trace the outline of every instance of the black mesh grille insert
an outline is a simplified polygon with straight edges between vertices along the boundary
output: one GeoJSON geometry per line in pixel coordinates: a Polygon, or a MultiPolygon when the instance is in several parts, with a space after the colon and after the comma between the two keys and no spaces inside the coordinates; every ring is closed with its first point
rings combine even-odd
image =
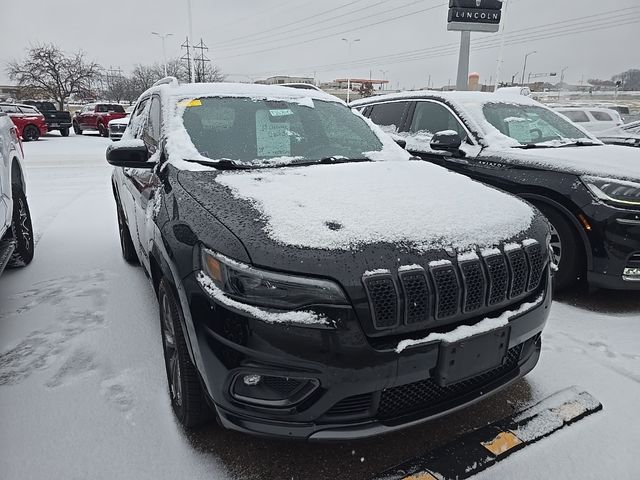
{"type": "Polygon", "coordinates": [[[271,388],[271,389],[280,394],[284,397],[288,397],[298,389],[302,384],[306,383],[306,380],[302,380],[290,378],[270,376],[264,376],[262,379],[263,383],[271,388]]]}
{"type": "Polygon", "coordinates": [[[404,293],[405,311],[405,324],[411,324],[429,320],[429,290],[425,273],[422,270],[416,271],[400,272],[400,279],[404,293]]]}
{"type": "Polygon", "coordinates": [[[509,281],[509,277],[505,257],[501,254],[496,255],[492,255],[484,258],[490,280],[490,284],[488,301],[488,305],[495,305],[502,302],[506,299],[509,281]]]}
{"type": "Polygon", "coordinates": [[[631,268],[636,268],[640,267],[640,253],[635,253],[630,256],[627,267],[631,268]]]}
{"type": "Polygon", "coordinates": [[[536,242],[525,247],[530,267],[530,276],[527,290],[530,291],[536,288],[540,282],[544,267],[544,257],[541,245],[536,242]]]}
{"type": "Polygon", "coordinates": [[[328,416],[347,416],[363,414],[367,413],[370,410],[372,402],[372,393],[357,395],[345,398],[333,406],[325,415],[328,416]]]}
{"type": "Polygon", "coordinates": [[[398,321],[398,297],[394,282],[390,276],[374,276],[370,277],[365,277],[363,280],[369,296],[374,326],[378,329],[388,328],[396,325],[398,321]]]}
{"type": "Polygon", "coordinates": [[[518,248],[518,249],[507,252],[507,259],[508,257],[512,277],[511,290],[509,296],[512,298],[519,296],[524,293],[527,287],[528,283],[529,270],[527,260],[524,251],[518,248]]]}
{"type": "Polygon", "coordinates": [[[465,289],[465,294],[463,307],[465,313],[474,311],[484,306],[486,291],[486,282],[484,273],[481,265],[479,260],[466,261],[459,263],[460,268],[463,277],[465,289]]]}
{"type": "Polygon", "coordinates": [[[446,387],[439,386],[433,379],[429,379],[414,383],[388,389],[382,392],[377,416],[381,419],[388,419],[432,407],[436,407],[440,404],[470,392],[514,370],[517,366],[522,348],[522,344],[509,349],[504,362],[501,366],[472,378],[446,387]]]}
{"type": "Polygon", "coordinates": [[[460,302],[460,288],[454,268],[451,264],[432,267],[430,270],[435,286],[435,305],[435,315],[437,319],[443,319],[453,316],[457,313],[460,302]]]}

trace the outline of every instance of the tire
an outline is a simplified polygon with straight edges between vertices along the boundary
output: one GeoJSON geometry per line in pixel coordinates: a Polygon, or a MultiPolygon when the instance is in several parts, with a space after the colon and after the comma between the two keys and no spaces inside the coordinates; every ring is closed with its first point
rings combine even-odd
{"type": "Polygon", "coordinates": [[[563,290],[577,283],[584,278],[584,272],[586,268],[586,262],[584,251],[575,228],[569,222],[557,209],[543,204],[536,205],[550,222],[552,228],[551,241],[551,246],[554,256],[554,261],[558,267],[554,280],[554,290],[559,291],[563,290]]]}
{"type": "Polygon", "coordinates": [[[72,126],[75,134],[78,135],[82,135],[82,133],[83,133],[81,129],[77,123],[78,122],[73,122],[72,126]]]}
{"type": "Polygon", "coordinates": [[[183,317],[181,308],[174,295],[173,290],[167,279],[163,278],[160,283],[158,290],[158,296],[164,356],[171,403],[174,413],[182,425],[186,427],[194,427],[211,422],[215,417],[214,412],[207,402],[197,371],[190,358],[182,327],[183,317]]]}
{"type": "Polygon", "coordinates": [[[13,210],[12,223],[11,227],[13,238],[16,242],[16,247],[9,261],[7,266],[11,268],[22,267],[27,265],[32,261],[34,254],[34,238],[31,218],[26,196],[22,188],[19,184],[12,184],[12,190],[13,210]]]}
{"type": "Polygon", "coordinates": [[[108,129],[102,124],[98,124],[98,131],[101,137],[108,137],[109,135],[108,133],[108,129]]]}
{"type": "Polygon", "coordinates": [[[27,142],[30,141],[34,141],[38,140],[40,136],[40,132],[38,128],[36,126],[32,125],[28,125],[26,126],[25,126],[22,133],[23,141],[27,142]]]}
{"type": "Polygon", "coordinates": [[[116,199],[117,207],[117,215],[119,231],[119,235],[122,255],[126,262],[132,264],[138,264],[139,261],[137,255],[131,236],[130,231],[120,205],[116,199]]]}
{"type": "Polygon", "coordinates": [[[68,127],[66,128],[61,128],[60,131],[62,137],[68,137],[70,132],[68,127]]]}

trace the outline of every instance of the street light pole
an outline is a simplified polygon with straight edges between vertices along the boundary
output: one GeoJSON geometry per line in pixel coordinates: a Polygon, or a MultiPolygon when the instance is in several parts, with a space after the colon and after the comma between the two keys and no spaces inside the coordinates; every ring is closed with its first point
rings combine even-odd
{"type": "Polygon", "coordinates": [[[526,72],[527,64],[527,60],[530,55],[538,53],[537,51],[533,51],[526,54],[524,60],[524,65],[523,69],[521,82],[522,86],[524,86],[525,72],[526,72]]]}
{"type": "Polygon", "coordinates": [[[166,54],[165,41],[166,37],[170,36],[173,34],[171,33],[161,34],[157,32],[151,32],[151,34],[159,37],[162,41],[163,63],[164,61],[164,76],[166,77],[168,76],[167,69],[167,59],[166,54]]]}
{"type": "Polygon", "coordinates": [[[348,69],[349,67],[347,82],[347,94],[346,101],[348,104],[350,100],[351,82],[351,64],[350,66],[351,58],[351,47],[354,42],[359,42],[361,39],[352,39],[352,40],[345,38],[341,39],[346,42],[348,46],[347,59],[348,69]]]}

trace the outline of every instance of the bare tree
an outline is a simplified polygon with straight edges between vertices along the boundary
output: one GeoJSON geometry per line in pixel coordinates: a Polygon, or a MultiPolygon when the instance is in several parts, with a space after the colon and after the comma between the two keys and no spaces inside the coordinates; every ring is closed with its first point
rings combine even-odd
{"type": "Polygon", "coordinates": [[[52,98],[58,103],[59,109],[64,110],[65,100],[73,94],[87,95],[91,88],[92,83],[99,77],[101,68],[97,63],[86,60],[84,52],[80,51],[68,55],[53,44],[43,44],[30,47],[27,52],[26,58],[22,60],[14,60],[8,63],[7,72],[10,78],[17,82],[18,86],[23,87],[36,94],[52,98]]]}

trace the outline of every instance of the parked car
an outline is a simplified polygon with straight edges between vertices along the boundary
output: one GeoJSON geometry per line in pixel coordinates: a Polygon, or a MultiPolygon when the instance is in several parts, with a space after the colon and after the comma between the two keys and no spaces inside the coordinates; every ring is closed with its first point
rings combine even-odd
{"type": "Polygon", "coordinates": [[[17,128],[19,137],[26,141],[33,141],[38,140],[41,136],[47,134],[48,128],[44,116],[34,107],[29,105],[8,103],[0,103],[0,112],[6,113],[11,119],[17,128]]]}
{"type": "Polygon", "coordinates": [[[561,107],[556,110],[574,122],[578,124],[589,132],[597,134],[615,127],[623,125],[622,119],[619,113],[613,109],[589,107],[581,108],[573,107],[569,108],[561,107]]]}
{"type": "Polygon", "coordinates": [[[415,424],[473,403],[517,380],[535,366],[540,352],[540,336],[552,303],[548,222],[526,202],[427,162],[411,161],[409,154],[333,96],[318,91],[245,84],[179,84],[167,81],[142,94],[123,140],[107,147],[107,160],[115,167],[112,178],[123,258],[142,264],[158,296],[166,368],[172,407],[179,421],[190,427],[217,415],[222,426],[257,435],[318,440],[343,440],[381,434],[415,424]]]}
{"type": "Polygon", "coordinates": [[[109,137],[108,125],[109,121],[125,117],[126,113],[124,107],[118,104],[100,103],[87,104],[80,110],[76,114],[73,119],[73,129],[76,134],[81,135],[86,130],[96,130],[104,137],[109,137]]]}
{"type": "Polygon", "coordinates": [[[283,83],[285,84],[280,84],[280,86],[299,89],[322,91],[320,88],[314,85],[306,83],[283,83]]]}
{"type": "Polygon", "coordinates": [[[22,103],[33,106],[41,113],[44,115],[48,130],[48,131],[59,130],[63,137],[68,137],[70,129],[72,125],[71,116],[69,111],[57,110],[54,104],[48,101],[33,101],[27,100],[22,103]]]}
{"type": "Polygon", "coordinates": [[[598,134],[598,138],[602,141],[607,144],[635,147],[640,147],[640,122],[634,122],[627,124],[604,131],[598,134]]]}
{"type": "Polygon", "coordinates": [[[117,141],[121,139],[129,123],[130,119],[130,115],[128,113],[127,116],[113,120],[108,122],[108,126],[109,138],[113,141],[117,141]]]}
{"type": "Polygon", "coordinates": [[[34,239],[30,213],[26,196],[26,186],[21,163],[23,158],[23,151],[18,135],[18,129],[6,113],[0,112],[0,275],[7,266],[12,267],[24,266],[32,261],[34,250],[34,239]]]}
{"type": "Polygon", "coordinates": [[[386,126],[387,131],[403,138],[409,151],[419,157],[517,195],[531,202],[545,214],[553,226],[552,243],[555,262],[560,267],[555,279],[560,290],[585,277],[592,286],[616,289],[640,289],[640,155],[634,149],[604,145],[594,137],[538,102],[520,95],[497,97],[492,94],[476,92],[429,93],[408,92],[352,102],[353,106],[379,125],[386,126]]]}

